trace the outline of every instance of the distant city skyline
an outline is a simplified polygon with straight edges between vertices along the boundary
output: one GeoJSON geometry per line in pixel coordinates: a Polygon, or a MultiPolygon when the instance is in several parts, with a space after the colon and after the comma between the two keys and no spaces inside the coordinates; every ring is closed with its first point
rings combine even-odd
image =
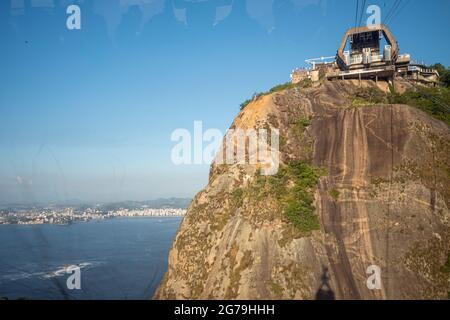
{"type": "MultiPolygon", "coordinates": [[[[334,55],[346,29],[355,25],[356,1],[316,0],[209,0],[197,2],[178,0],[90,0],[80,1],[58,0],[0,1],[0,40],[3,44],[0,65],[0,203],[61,202],[73,199],[89,202],[105,202],[176,197],[191,198],[207,184],[209,165],[192,165],[176,166],[171,161],[171,133],[178,128],[193,130],[194,121],[202,121],[205,129],[216,128],[225,132],[239,111],[239,105],[254,94],[289,80],[291,70],[304,64],[304,59],[334,55]],[[66,24],[68,4],[77,4],[81,7],[82,30],[67,30],[66,24]]],[[[389,25],[399,44],[401,52],[411,54],[413,59],[450,66],[450,46],[446,40],[449,27],[450,2],[445,0],[429,1],[405,0],[389,25]]],[[[395,2],[378,0],[366,3],[380,5],[383,19],[395,2]]]]}

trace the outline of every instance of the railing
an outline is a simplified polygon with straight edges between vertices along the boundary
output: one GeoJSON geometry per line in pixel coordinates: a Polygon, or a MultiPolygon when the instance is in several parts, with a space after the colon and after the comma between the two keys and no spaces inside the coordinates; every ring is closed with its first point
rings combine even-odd
{"type": "MultiPolygon", "coordinates": [[[[363,63],[363,55],[356,55],[352,57],[350,57],[350,65],[359,64],[363,63]]],[[[370,63],[384,61],[384,59],[383,55],[379,54],[372,54],[371,57],[370,63]]]]}

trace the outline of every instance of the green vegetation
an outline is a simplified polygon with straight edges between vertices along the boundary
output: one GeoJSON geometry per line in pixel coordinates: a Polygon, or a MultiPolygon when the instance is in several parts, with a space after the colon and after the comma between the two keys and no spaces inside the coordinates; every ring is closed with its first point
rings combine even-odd
{"type": "Polygon", "coordinates": [[[427,113],[433,117],[450,125],[450,88],[443,87],[439,88],[429,88],[425,87],[418,90],[413,90],[409,89],[402,94],[392,93],[388,95],[388,102],[394,104],[405,104],[416,107],[421,110],[427,113]]]}
{"type": "Polygon", "coordinates": [[[231,195],[232,202],[235,207],[239,207],[242,206],[243,201],[243,197],[244,191],[242,188],[236,188],[232,193],[232,197],[231,195]]]}
{"type": "Polygon", "coordinates": [[[232,247],[226,256],[229,260],[230,270],[230,283],[226,291],[225,296],[226,299],[234,299],[238,296],[239,285],[241,277],[242,272],[252,267],[253,263],[253,256],[251,251],[249,250],[244,251],[240,263],[236,268],[237,263],[236,258],[239,251],[239,246],[234,243],[232,247]]]}
{"type": "Polygon", "coordinates": [[[295,130],[299,133],[303,133],[307,127],[311,125],[311,121],[309,118],[305,117],[300,117],[295,124],[295,130]]]}
{"type": "Polygon", "coordinates": [[[268,93],[274,93],[289,89],[296,87],[298,87],[298,84],[294,84],[290,82],[286,82],[286,83],[275,86],[268,91],[268,93]]]}
{"type": "Polygon", "coordinates": [[[307,232],[314,230],[320,229],[320,226],[317,215],[314,213],[312,188],[316,186],[320,175],[319,170],[304,163],[295,163],[288,166],[286,171],[280,173],[294,182],[294,186],[290,189],[284,197],[285,208],[284,212],[290,221],[298,228],[302,231],[307,232]]]}
{"type": "Polygon", "coordinates": [[[280,203],[283,214],[296,228],[304,234],[309,234],[311,231],[320,229],[319,221],[317,216],[314,212],[315,209],[313,205],[314,200],[313,195],[313,189],[316,187],[319,177],[325,174],[324,171],[303,162],[297,161],[284,166],[280,167],[278,174],[270,177],[258,177],[253,187],[259,191],[259,197],[268,196],[273,196],[280,203]]]}
{"type": "Polygon", "coordinates": [[[441,272],[446,273],[450,273],[450,252],[447,257],[447,261],[446,262],[441,268],[441,272]]]}
{"type": "Polygon", "coordinates": [[[352,101],[352,105],[370,105],[383,103],[398,104],[405,104],[416,107],[421,110],[427,113],[433,117],[450,125],[450,68],[445,68],[442,64],[438,63],[430,67],[436,69],[439,73],[442,87],[431,87],[417,86],[413,89],[409,89],[401,94],[395,92],[392,86],[390,86],[390,93],[386,94],[377,88],[362,88],[358,89],[352,101]]]}
{"type": "Polygon", "coordinates": [[[307,79],[298,83],[294,84],[290,82],[287,82],[283,84],[277,85],[271,88],[269,91],[256,93],[255,92],[252,98],[245,101],[240,105],[240,110],[242,110],[251,102],[265,95],[274,93],[279,92],[285,90],[291,89],[296,87],[300,87],[304,88],[311,87],[312,85],[311,81],[307,79]]]}
{"type": "Polygon", "coordinates": [[[440,76],[440,80],[443,86],[448,87],[450,86],[450,67],[445,68],[445,66],[440,63],[438,63],[430,67],[437,70],[440,76]]]}
{"type": "Polygon", "coordinates": [[[280,135],[279,140],[279,145],[281,150],[284,146],[286,146],[287,140],[286,142],[286,137],[282,135],[280,135]]]}
{"type": "Polygon", "coordinates": [[[368,105],[386,103],[386,94],[382,91],[377,88],[373,87],[370,87],[366,88],[358,88],[358,89],[354,94],[354,96],[352,102],[353,106],[368,105]]]}
{"type": "Polygon", "coordinates": [[[331,197],[335,200],[337,200],[339,198],[340,192],[338,190],[334,189],[331,189],[329,193],[331,197]]]}
{"type": "Polygon", "coordinates": [[[240,110],[243,110],[252,100],[253,99],[248,99],[246,100],[242,103],[240,105],[240,110]]]}
{"type": "Polygon", "coordinates": [[[255,100],[264,95],[263,93],[254,93],[251,99],[248,99],[242,103],[241,102],[240,109],[241,110],[243,110],[248,104],[254,100],[255,100]]]}
{"type": "Polygon", "coordinates": [[[269,284],[270,289],[277,299],[281,299],[283,296],[284,288],[282,286],[275,282],[271,281],[269,284]]]}
{"type": "Polygon", "coordinates": [[[406,104],[417,108],[425,112],[431,116],[450,125],[450,88],[446,87],[418,87],[414,89],[408,89],[402,94],[394,92],[393,88],[391,88],[391,92],[387,94],[375,87],[371,87],[367,88],[359,88],[355,93],[352,100],[352,106],[359,106],[379,104],[406,104]]]}

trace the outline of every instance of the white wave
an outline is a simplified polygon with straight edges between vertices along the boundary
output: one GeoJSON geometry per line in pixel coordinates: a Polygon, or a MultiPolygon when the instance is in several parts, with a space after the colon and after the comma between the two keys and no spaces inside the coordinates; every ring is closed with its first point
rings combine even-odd
{"type": "Polygon", "coordinates": [[[80,268],[80,270],[85,269],[89,269],[100,264],[99,262],[84,262],[82,263],[70,265],[66,265],[61,267],[55,271],[48,273],[44,275],[44,278],[48,278],[59,277],[67,275],[72,273],[72,271],[76,268],[80,268]]]}
{"type": "Polygon", "coordinates": [[[73,268],[90,269],[97,266],[102,263],[97,261],[93,261],[91,262],[84,262],[76,264],[60,266],[54,271],[45,271],[33,272],[21,271],[13,273],[6,274],[0,275],[0,283],[6,281],[15,281],[37,277],[47,279],[51,278],[64,276],[68,275],[73,268]]]}

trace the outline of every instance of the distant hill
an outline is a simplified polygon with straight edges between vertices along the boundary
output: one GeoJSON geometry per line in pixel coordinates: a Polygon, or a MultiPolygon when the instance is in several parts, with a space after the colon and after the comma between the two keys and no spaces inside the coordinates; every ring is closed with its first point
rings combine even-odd
{"type": "Polygon", "coordinates": [[[8,204],[0,205],[0,209],[4,209],[25,210],[35,208],[42,208],[46,207],[59,208],[72,207],[78,210],[82,210],[88,208],[96,207],[104,211],[120,209],[136,209],[145,207],[157,209],[164,208],[187,209],[192,199],[188,198],[159,198],[154,200],[140,201],[126,201],[106,203],[88,203],[81,200],[69,200],[57,203],[39,203],[17,204],[8,204]]]}
{"type": "Polygon", "coordinates": [[[159,198],[159,199],[143,201],[127,201],[111,203],[101,204],[99,207],[104,210],[113,210],[122,208],[125,209],[135,209],[145,207],[157,209],[164,208],[187,209],[192,200],[193,199],[187,198],[159,198]]]}

